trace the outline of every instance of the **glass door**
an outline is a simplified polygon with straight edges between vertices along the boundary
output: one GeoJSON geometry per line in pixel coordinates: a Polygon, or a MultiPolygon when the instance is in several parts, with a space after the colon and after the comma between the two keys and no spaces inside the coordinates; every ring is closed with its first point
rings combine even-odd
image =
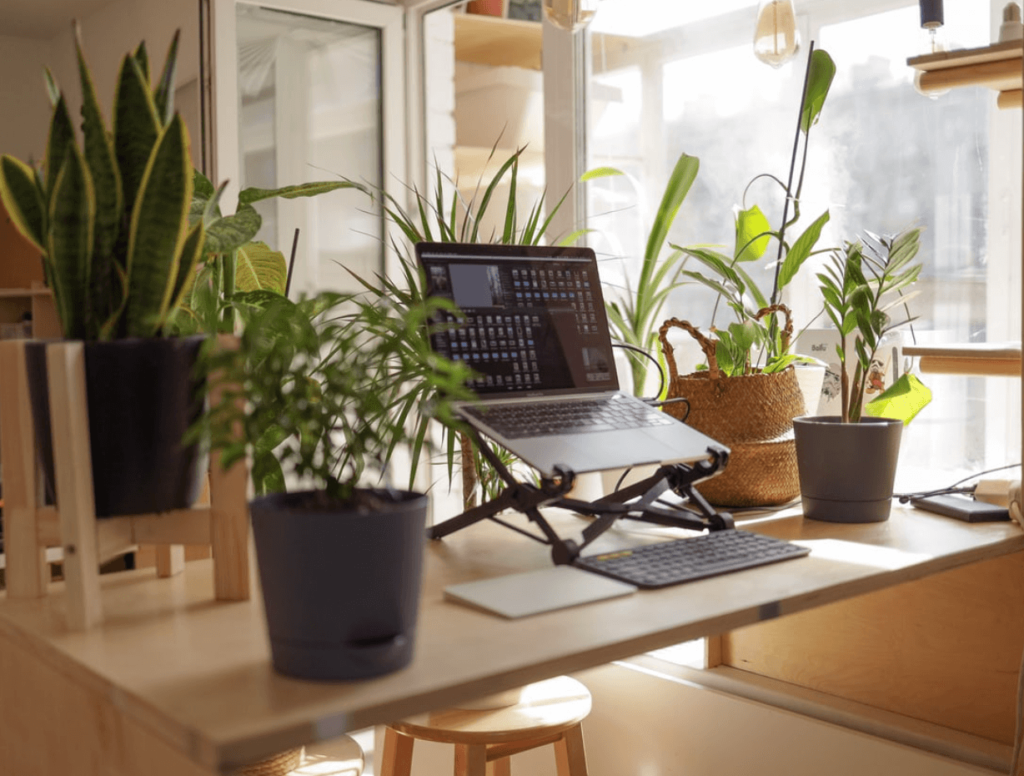
{"type": "MultiPolygon", "coordinates": [[[[223,209],[231,213],[239,187],[276,188],[310,181],[348,179],[377,190],[400,185],[405,175],[402,9],[359,0],[236,0],[213,0],[215,171],[217,181],[230,180],[223,209]]],[[[370,277],[384,269],[385,245],[379,202],[358,191],[341,190],[311,198],[263,200],[255,205],[264,222],[256,238],[289,256],[298,233],[291,293],[356,289],[351,272],[370,277]]]]}

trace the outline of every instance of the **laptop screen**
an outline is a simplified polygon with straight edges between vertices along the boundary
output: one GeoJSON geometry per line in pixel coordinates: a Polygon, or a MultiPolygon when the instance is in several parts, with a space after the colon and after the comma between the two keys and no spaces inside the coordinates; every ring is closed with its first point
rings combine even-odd
{"type": "Polygon", "coordinates": [[[446,357],[468,363],[479,376],[470,384],[479,395],[523,393],[553,394],[614,390],[618,388],[608,327],[595,257],[591,249],[462,244],[422,243],[416,246],[417,256],[424,271],[429,295],[450,299],[459,309],[460,315],[446,314],[430,335],[433,349],[446,357]]]}

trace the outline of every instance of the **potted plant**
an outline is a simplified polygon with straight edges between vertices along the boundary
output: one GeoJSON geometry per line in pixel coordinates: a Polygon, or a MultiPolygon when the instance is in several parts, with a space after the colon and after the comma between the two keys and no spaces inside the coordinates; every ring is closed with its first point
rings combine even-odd
{"type": "MultiPolygon", "coordinates": [[[[368,194],[380,203],[387,221],[398,229],[405,240],[392,239],[401,274],[400,278],[383,275],[364,277],[351,273],[369,299],[390,300],[404,310],[423,304],[425,283],[420,270],[410,251],[411,246],[421,242],[482,243],[538,245],[551,239],[550,224],[567,197],[567,193],[545,213],[546,196],[542,194],[525,215],[519,208],[517,195],[520,157],[525,149],[521,147],[510,155],[487,182],[480,177],[468,202],[462,197],[457,181],[447,180],[438,168],[431,192],[413,191],[415,210],[411,213],[394,197],[381,189],[365,189],[368,194]],[[509,188],[507,200],[496,205],[501,215],[493,231],[488,232],[482,224],[491,212],[496,191],[506,180],[509,188]]],[[[444,440],[449,481],[453,478],[456,461],[460,462],[464,508],[469,509],[479,501],[496,497],[506,485],[477,449],[468,435],[447,433],[444,440]]],[[[414,419],[419,427],[409,482],[411,488],[430,418],[419,411],[420,406],[431,406],[437,387],[426,379],[410,384],[407,391],[398,397],[392,411],[397,415],[414,419]]],[[[507,468],[515,470],[519,459],[500,446],[492,443],[492,450],[507,468]]],[[[558,245],[572,245],[586,230],[577,230],[559,239],[558,245]]],[[[414,333],[416,348],[428,346],[426,329],[414,333]]],[[[496,143],[487,161],[496,153],[496,143]]]]}
{"type": "MultiPolygon", "coordinates": [[[[187,129],[173,105],[177,33],[173,40],[159,82],[152,88],[145,44],[123,58],[114,95],[112,130],[105,123],[76,27],[76,51],[81,84],[83,144],[79,146],[66,98],[47,72],[53,111],[45,157],[39,170],[9,156],[0,157],[0,195],[17,229],[40,251],[64,338],[85,341],[86,382],[97,516],[154,512],[190,506],[198,494],[203,461],[198,447],[181,445],[181,438],[200,410],[193,370],[202,338],[165,338],[170,316],[201,251],[206,236],[202,222],[189,227],[188,212],[193,189],[187,129]]],[[[50,446],[44,346],[27,348],[38,442],[44,457],[50,446]]],[[[53,483],[51,455],[48,476],[53,483]]]]}
{"type": "Polygon", "coordinates": [[[671,246],[681,255],[702,265],[700,269],[679,268],[681,276],[709,288],[716,296],[716,314],[720,303],[735,317],[728,325],[716,327],[713,317],[710,333],[702,333],[688,321],[670,319],[661,329],[661,343],[670,376],[667,394],[670,399],[685,398],[688,402],[669,405],[665,410],[731,448],[730,464],[721,475],[701,484],[698,489],[710,502],[731,508],[783,504],[800,494],[792,429],[793,418],[804,413],[803,394],[794,367],[803,357],[791,353],[792,327],[789,308],[781,302],[782,292],[816,249],[830,211],[821,212],[793,241],[787,236],[801,219],[800,205],[810,133],[819,119],[835,73],[835,65],[827,52],[818,48],[809,55],[793,148],[788,182],[768,173],[755,176],[744,192],[744,202],[734,215],[735,245],[728,254],[709,245],[671,246]],[[708,362],[692,374],[679,376],[667,332],[676,325],[695,337],[708,362]],[[780,226],[775,230],[758,204],[745,201],[756,183],[763,180],[776,184],[782,193],[780,226]],[[766,257],[772,239],[778,248],[766,269],[771,269],[771,290],[764,290],[748,267],[766,257]]]}
{"type": "Polygon", "coordinates": [[[276,670],[297,677],[337,680],[369,677],[401,668],[412,658],[427,506],[426,495],[366,484],[398,448],[411,448],[417,441],[417,426],[391,410],[410,384],[427,383],[434,391],[429,405],[418,408],[422,414],[455,424],[449,400],[469,398],[468,367],[433,355],[419,333],[437,310],[450,304],[426,300],[407,308],[332,293],[294,303],[280,296],[259,307],[239,307],[245,325],[238,349],[213,353],[207,365],[217,384],[232,386],[191,432],[197,438],[208,432],[213,448],[223,450],[224,466],[253,451],[273,427],[283,441],[275,450],[286,474],[301,484],[303,489],[256,498],[250,505],[273,661],[276,670]]]}
{"type": "Polygon", "coordinates": [[[837,351],[840,364],[841,416],[797,418],[794,423],[801,493],[805,517],[833,522],[881,522],[889,516],[902,429],[928,401],[931,393],[907,374],[870,404],[865,403],[869,372],[883,337],[891,331],[914,320],[904,306],[910,295],[901,292],[917,280],[922,265],[911,263],[919,250],[920,228],[912,228],[890,237],[869,237],[834,252],[830,262],[818,277],[826,313],[841,336],[837,351]],[[894,318],[891,313],[901,307],[906,314],[894,318]],[[853,365],[852,380],[848,374],[848,363],[853,365]],[[883,413],[890,417],[874,417],[883,413]]]}

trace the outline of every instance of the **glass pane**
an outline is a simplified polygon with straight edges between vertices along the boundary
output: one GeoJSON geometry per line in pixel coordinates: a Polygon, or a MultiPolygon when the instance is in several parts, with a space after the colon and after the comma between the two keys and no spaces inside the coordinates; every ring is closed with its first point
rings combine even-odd
{"type": "MultiPolygon", "coordinates": [[[[241,187],[275,188],[304,182],[345,178],[379,188],[382,182],[381,33],[375,28],[239,4],[237,13],[241,187]]],[[[382,220],[364,193],[342,190],[311,198],[263,200],[255,205],[264,221],[257,238],[289,257],[296,228],[300,232],[291,291],[350,290],[357,288],[346,269],[369,276],[383,268],[382,220]]]]}
{"type": "MultiPolygon", "coordinates": [[[[804,42],[813,39],[836,60],[837,76],[819,123],[812,132],[799,222],[786,236],[790,243],[826,208],[832,214],[818,247],[836,246],[869,232],[890,233],[915,224],[925,226],[920,257],[925,265],[920,294],[911,304],[918,343],[1019,340],[1019,242],[1005,236],[1020,233],[1020,112],[995,112],[993,92],[978,87],[954,90],[935,100],[917,94],[906,58],[925,52],[916,3],[894,0],[869,12],[854,4],[797,4],[804,42]]],[[[737,0],[692,11],[671,0],[604,0],[592,27],[593,77],[587,85],[590,120],[588,147],[591,167],[612,166],[628,174],[587,183],[590,242],[605,259],[601,271],[610,296],[636,274],[668,174],[682,151],[700,158],[700,172],[668,238],[680,245],[711,244],[733,255],[735,207],[758,204],[776,228],[782,219],[780,187],[764,177],[746,189],[756,175],[769,173],[784,181],[788,174],[807,49],[777,71],[755,60],[752,49],[756,2],[737,0]]],[[[900,474],[913,468],[928,472],[999,465],[1020,456],[1019,382],[927,375],[936,400],[906,431],[900,474]]],[[[672,294],[661,318],[680,317],[703,327],[727,325],[730,316],[709,289],[690,283],[672,294]]],[[[975,0],[946,0],[946,27],[961,47],[984,46],[992,39],[991,18],[975,0]]],[[[822,310],[811,260],[785,294],[801,329],[822,310]]],[[[768,260],[746,265],[755,282],[767,292],[774,273],[768,260]]],[[[682,342],[681,369],[695,367],[699,350],[682,342]]]]}

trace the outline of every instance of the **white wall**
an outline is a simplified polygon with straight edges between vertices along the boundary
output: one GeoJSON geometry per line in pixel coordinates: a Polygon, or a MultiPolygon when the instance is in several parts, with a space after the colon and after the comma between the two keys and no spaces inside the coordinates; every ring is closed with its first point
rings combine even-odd
{"type": "Polygon", "coordinates": [[[48,42],[44,40],[21,38],[0,35],[0,154],[10,154],[21,160],[41,159],[45,150],[49,117],[49,104],[45,89],[43,71],[48,51],[48,42]]]}
{"type": "MultiPolygon", "coordinates": [[[[135,49],[142,40],[146,40],[152,79],[157,79],[175,29],[181,28],[176,82],[179,87],[199,77],[199,31],[198,0],[116,0],[97,11],[80,18],[84,48],[100,101],[108,121],[118,71],[124,54],[135,49]]],[[[40,159],[44,153],[50,113],[42,72],[48,66],[67,97],[72,117],[77,124],[81,100],[70,19],[67,26],[47,40],[0,36],[0,153],[10,153],[21,159],[40,159]]],[[[196,143],[199,128],[189,127],[196,143]]]]}

